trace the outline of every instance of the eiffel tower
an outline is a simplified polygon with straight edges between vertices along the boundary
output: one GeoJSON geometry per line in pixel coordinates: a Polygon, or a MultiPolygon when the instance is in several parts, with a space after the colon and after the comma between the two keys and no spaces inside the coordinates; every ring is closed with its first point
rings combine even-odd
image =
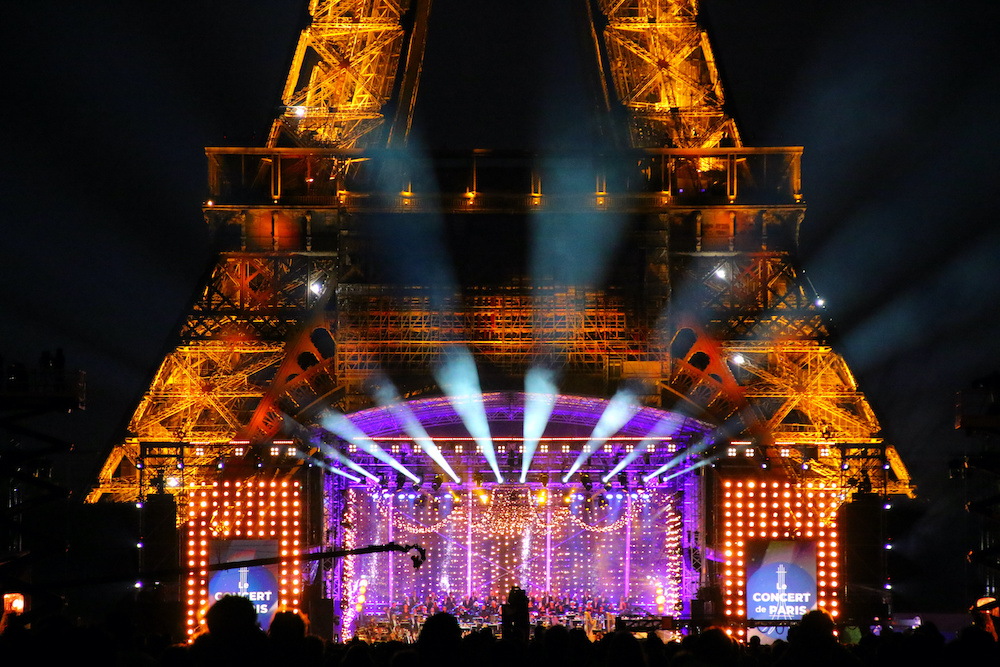
{"type": "MultiPolygon", "coordinates": [[[[486,150],[423,154],[408,146],[430,17],[430,0],[310,0],[311,23],[301,33],[282,95],[282,107],[264,147],[208,148],[210,198],[203,210],[220,249],[210,274],[131,420],[129,437],[112,449],[87,500],[133,502],[153,493],[175,493],[182,516],[187,491],[219,474],[220,467],[241,467],[247,474],[292,475],[320,451],[313,435],[330,411],[362,417],[377,408],[377,389],[393,386],[397,399],[429,411],[444,389],[434,370],[465,349],[476,363],[486,403],[513,404],[533,367],[545,367],[558,376],[560,395],[603,399],[629,386],[640,405],[680,414],[712,429],[707,455],[724,465],[732,457],[797,482],[822,481],[845,491],[913,495],[909,474],[843,359],[833,348],[834,332],[797,259],[798,234],[805,212],[800,180],[802,147],[745,147],[725,102],[709,39],[698,21],[696,0],[580,1],[595,73],[595,96],[610,137],[606,150],[593,154],[544,155],[486,150]],[[626,230],[614,267],[606,281],[576,281],[572,256],[542,274],[531,274],[528,238],[537,228],[565,241],[579,223],[626,230]],[[410,244],[439,235],[455,256],[410,244]]],[[[380,461],[352,450],[354,464],[378,466],[380,461]]],[[[425,457],[426,478],[442,473],[441,466],[425,457]]]]}

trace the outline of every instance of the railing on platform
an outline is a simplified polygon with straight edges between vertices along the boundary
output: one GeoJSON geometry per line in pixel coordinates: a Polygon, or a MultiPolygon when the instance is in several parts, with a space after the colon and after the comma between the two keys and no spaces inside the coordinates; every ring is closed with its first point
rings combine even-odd
{"type": "Polygon", "coordinates": [[[356,149],[276,148],[209,148],[209,206],[264,206],[269,205],[344,208],[349,210],[396,213],[431,211],[462,212],[525,212],[533,210],[647,212],[674,207],[718,205],[801,205],[801,147],[772,148],[640,149],[604,154],[585,153],[550,155],[494,151],[438,152],[419,156],[400,151],[364,151],[356,149]]]}

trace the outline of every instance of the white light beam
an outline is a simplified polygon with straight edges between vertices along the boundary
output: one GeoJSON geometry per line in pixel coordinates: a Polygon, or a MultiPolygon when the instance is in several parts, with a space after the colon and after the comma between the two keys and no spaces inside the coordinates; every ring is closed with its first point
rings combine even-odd
{"type": "Polygon", "coordinates": [[[389,380],[385,379],[375,391],[375,398],[381,406],[396,412],[401,418],[406,432],[430,458],[434,460],[457,484],[460,479],[445,459],[440,449],[429,435],[407,404],[401,400],[394,386],[391,385],[389,380]]]}
{"type": "Polygon", "coordinates": [[[635,402],[636,397],[634,393],[626,389],[620,389],[612,398],[594,428],[591,436],[578,457],[569,470],[562,478],[562,483],[567,483],[571,477],[602,444],[630,420],[641,407],[635,402]]]}
{"type": "Polygon", "coordinates": [[[499,484],[504,481],[499,468],[482,397],[477,368],[470,352],[464,346],[448,349],[444,362],[435,369],[435,379],[449,398],[453,407],[461,418],[466,428],[477,444],[481,452],[491,467],[499,484]]]}
{"type": "Polygon", "coordinates": [[[353,424],[348,417],[338,412],[327,412],[325,416],[321,418],[320,423],[324,429],[344,439],[405,475],[414,482],[421,481],[418,477],[386,452],[376,443],[353,424]]]}
{"type": "Polygon", "coordinates": [[[523,425],[523,450],[520,482],[525,483],[529,467],[539,441],[543,434],[555,405],[558,389],[554,381],[555,373],[548,369],[536,367],[529,369],[525,377],[525,388],[526,392],[523,425]]]}

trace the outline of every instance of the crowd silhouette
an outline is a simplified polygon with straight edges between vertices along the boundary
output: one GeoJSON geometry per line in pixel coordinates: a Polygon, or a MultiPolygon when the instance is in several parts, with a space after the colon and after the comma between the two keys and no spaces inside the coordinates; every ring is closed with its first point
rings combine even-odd
{"type": "Polygon", "coordinates": [[[427,618],[414,645],[395,641],[368,643],[357,639],[344,643],[327,642],[309,633],[306,618],[295,612],[278,612],[266,632],[259,626],[253,604],[243,597],[225,596],[211,607],[205,617],[205,630],[190,643],[172,643],[164,636],[143,636],[134,630],[133,619],[121,614],[99,628],[82,628],[61,617],[35,621],[29,626],[5,617],[0,636],[0,655],[6,664],[85,664],[91,659],[118,666],[201,667],[227,665],[294,665],[298,667],[598,667],[908,667],[927,665],[1000,665],[1000,651],[991,617],[981,613],[949,643],[931,623],[900,633],[886,629],[878,634],[865,634],[855,645],[840,644],[833,619],[822,610],[810,611],[788,631],[787,640],[763,645],[756,636],[746,643],[737,642],[721,628],[711,627],[665,643],[654,633],[641,640],[629,632],[611,632],[592,642],[582,628],[533,626],[530,636],[497,637],[490,628],[464,633],[453,613],[441,612],[427,618]]]}

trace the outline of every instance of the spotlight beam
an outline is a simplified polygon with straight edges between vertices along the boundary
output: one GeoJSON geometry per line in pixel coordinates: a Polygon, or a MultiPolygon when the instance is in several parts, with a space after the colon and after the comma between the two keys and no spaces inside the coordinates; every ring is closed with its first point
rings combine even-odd
{"type": "Polygon", "coordinates": [[[543,434],[555,405],[558,389],[554,381],[555,373],[551,370],[533,366],[527,373],[525,377],[525,403],[523,425],[523,449],[520,482],[525,483],[529,467],[539,441],[543,434]]]}
{"type": "MultiPolygon", "coordinates": [[[[716,426],[712,432],[703,436],[698,444],[681,452],[662,466],[642,479],[647,482],[677,465],[683,458],[698,456],[709,450],[718,443],[726,440],[731,437],[731,433],[740,430],[742,426],[738,416],[733,416],[723,424],[716,426]]],[[[710,462],[716,460],[716,455],[705,459],[710,462]]],[[[680,473],[683,473],[705,464],[701,464],[685,470],[680,473]]]]}
{"type": "Polygon", "coordinates": [[[709,449],[714,444],[712,439],[703,440],[693,447],[685,450],[673,457],[665,464],[653,472],[643,477],[643,481],[647,483],[667,471],[675,467],[685,459],[697,456],[709,449]]]}
{"type": "MultiPolygon", "coordinates": [[[[302,454],[300,454],[296,457],[305,462],[316,465],[330,472],[344,477],[356,483],[360,483],[362,481],[361,477],[356,476],[344,470],[337,468],[322,460],[317,458],[302,454]]],[[[370,475],[373,479],[377,479],[374,475],[370,475]]]]}
{"type": "Polygon", "coordinates": [[[692,465],[665,477],[663,481],[667,481],[680,476],[697,469],[713,463],[718,457],[716,456],[712,456],[701,460],[692,465]]]}
{"type": "Polygon", "coordinates": [[[590,457],[598,448],[631,419],[640,408],[635,399],[635,395],[629,390],[619,390],[611,399],[594,428],[590,438],[569,470],[562,478],[562,483],[567,483],[571,477],[590,457]]]}
{"type": "MultiPolygon", "coordinates": [[[[325,456],[374,481],[379,481],[378,477],[366,470],[334,448],[315,437],[301,424],[283,412],[283,421],[286,432],[297,435],[302,441],[312,443],[325,456]]],[[[314,461],[325,467],[330,466],[324,461],[313,456],[310,460],[314,461]]],[[[327,467],[335,473],[347,476],[344,472],[332,467],[327,467]]],[[[355,481],[360,482],[360,477],[355,481]]]]}
{"type": "Polygon", "coordinates": [[[648,450],[651,445],[677,433],[683,423],[683,418],[672,414],[660,419],[647,436],[610,471],[602,478],[602,482],[606,483],[629,464],[648,450]]]}
{"type": "Polygon", "coordinates": [[[387,378],[375,391],[375,398],[381,406],[397,413],[402,420],[405,432],[420,446],[422,451],[438,464],[455,482],[459,483],[460,479],[446,460],[440,449],[426,431],[408,405],[401,400],[395,388],[387,378]]]}
{"type": "Polygon", "coordinates": [[[453,407],[462,420],[466,428],[477,444],[482,454],[490,465],[498,483],[504,482],[500,471],[485,409],[477,369],[471,353],[464,346],[447,349],[444,362],[434,369],[435,379],[448,397],[453,407]]]}
{"type": "Polygon", "coordinates": [[[319,443],[320,451],[326,456],[374,481],[379,481],[378,477],[363,468],[358,464],[350,459],[334,448],[325,443],[319,443]]]}
{"type": "Polygon", "coordinates": [[[350,442],[369,454],[403,474],[413,481],[418,483],[418,477],[390,455],[369,437],[359,429],[344,414],[330,411],[320,421],[321,425],[328,431],[350,442]]]}

